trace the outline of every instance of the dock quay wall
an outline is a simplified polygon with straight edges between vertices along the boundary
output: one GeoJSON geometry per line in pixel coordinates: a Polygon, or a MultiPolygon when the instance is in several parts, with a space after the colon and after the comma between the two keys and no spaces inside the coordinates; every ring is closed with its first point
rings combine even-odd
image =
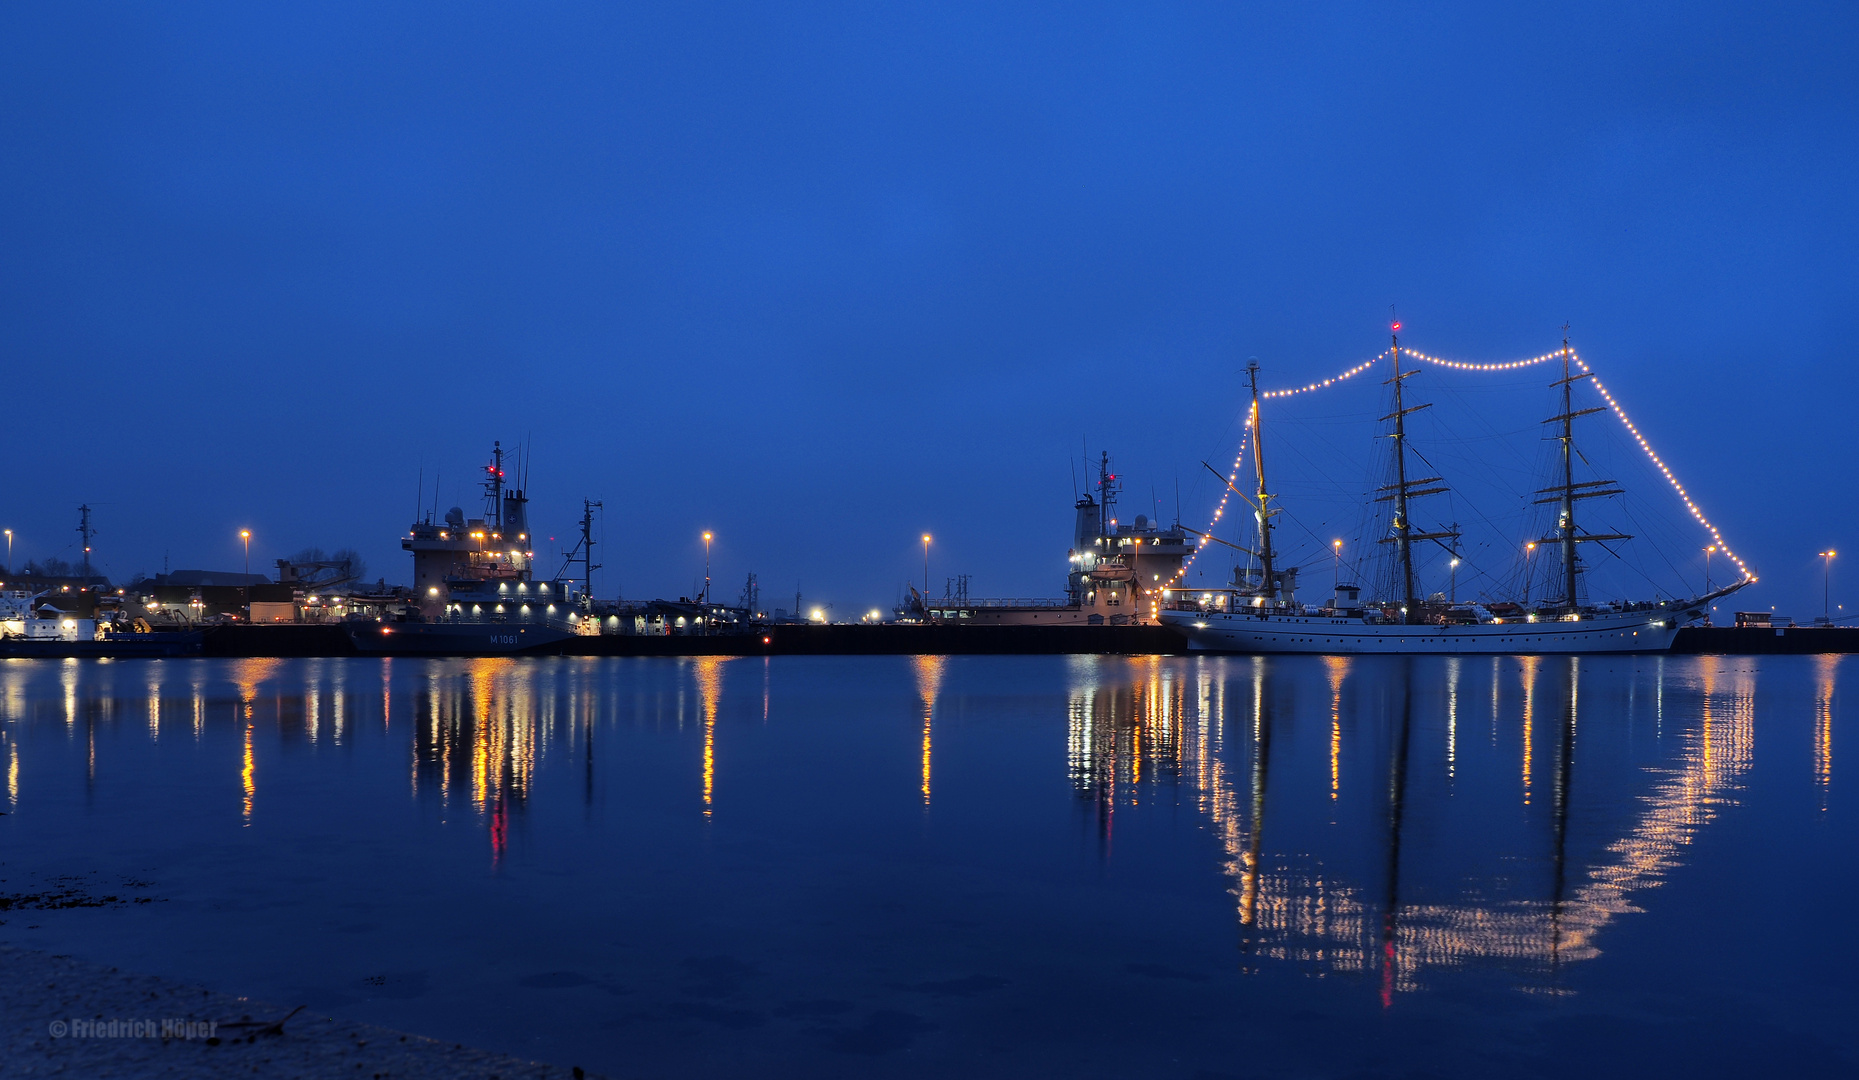
{"type": "Polygon", "coordinates": [[[1859,626],[1797,626],[1793,627],[1686,627],[1679,630],[1671,651],[1676,654],[1718,654],[1735,655],[1844,653],[1859,652],[1859,626]]]}
{"type": "MultiPolygon", "coordinates": [[[[871,625],[786,624],[766,627],[751,634],[667,636],[623,635],[575,637],[538,651],[544,654],[594,656],[1086,654],[1159,655],[1186,653],[1186,641],[1177,631],[1166,627],[871,625]]],[[[112,657],[124,659],[164,655],[201,655],[215,657],[328,657],[361,655],[341,626],[336,624],[212,625],[185,635],[161,635],[186,642],[0,642],[0,657],[112,657]]],[[[1767,655],[1859,652],[1859,627],[1689,627],[1678,632],[1672,654],[1767,655]]]]}
{"type": "MultiPolygon", "coordinates": [[[[1184,637],[1170,628],[1153,626],[1100,627],[1080,626],[877,626],[855,625],[774,625],[751,634],[654,636],[646,635],[611,635],[575,637],[535,652],[545,655],[605,656],[1017,654],[1167,654],[1187,651],[1184,637]]],[[[208,628],[202,655],[225,657],[282,657],[360,655],[342,628],[336,625],[231,625],[208,628]]]]}

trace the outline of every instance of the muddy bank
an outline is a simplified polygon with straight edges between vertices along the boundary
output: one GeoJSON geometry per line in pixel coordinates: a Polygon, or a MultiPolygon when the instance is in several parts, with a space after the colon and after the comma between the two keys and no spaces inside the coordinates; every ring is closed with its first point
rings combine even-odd
{"type": "Polygon", "coordinates": [[[70,957],[0,945],[0,1058],[7,1076],[159,1077],[163,1078],[251,1076],[382,1080],[412,1078],[473,1078],[477,1080],[571,1080],[587,1075],[576,1067],[546,1065],[368,1025],[344,1022],[303,1010],[221,994],[151,976],[133,974],[70,957]]]}

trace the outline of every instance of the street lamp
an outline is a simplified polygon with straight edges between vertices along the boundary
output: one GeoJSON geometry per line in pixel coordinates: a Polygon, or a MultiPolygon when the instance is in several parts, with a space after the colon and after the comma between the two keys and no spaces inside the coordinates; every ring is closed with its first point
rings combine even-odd
{"type": "Polygon", "coordinates": [[[701,535],[705,546],[705,580],[703,596],[703,602],[708,604],[708,593],[711,582],[710,557],[710,550],[712,539],[712,532],[706,531],[701,535]]]}
{"type": "Polygon", "coordinates": [[[924,595],[927,599],[929,592],[929,551],[931,540],[931,535],[926,533],[921,537],[924,549],[924,595]]]}
{"type": "Polygon", "coordinates": [[[1343,542],[1339,537],[1333,541],[1334,564],[1333,571],[1333,595],[1340,589],[1340,552],[1343,542]]]}
{"type": "Polygon", "coordinates": [[[1527,542],[1526,546],[1526,567],[1524,585],[1523,603],[1527,605],[1529,601],[1529,594],[1533,565],[1532,555],[1537,546],[1536,542],[1527,542]]]}
{"type": "Polygon", "coordinates": [[[251,533],[249,529],[242,529],[239,534],[244,544],[245,562],[245,574],[249,579],[250,573],[249,554],[251,533]]]}
{"type": "Polygon", "coordinates": [[[1449,598],[1450,603],[1456,604],[1456,571],[1461,561],[1458,557],[1450,559],[1449,566],[1450,573],[1449,598]]]}
{"type": "Polygon", "coordinates": [[[1705,590],[1708,594],[1711,590],[1710,564],[1712,555],[1717,549],[1717,545],[1713,544],[1705,547],[1703,550],[1706,557],[1706,574],[1705,590]]]}
{"type": "Polygon", "coordinates": [[[4,531],[7,542],[7,569],[10,575],[12,568],[13,529],[6,529],[4,531]]]}
{"type": "Polygon", "coordinates": [[[1830,561],[1836,554],[1835,550],[1830,549],[1818,555],[1823,558],[1823,621],[1830,625],[1830,561]]]}

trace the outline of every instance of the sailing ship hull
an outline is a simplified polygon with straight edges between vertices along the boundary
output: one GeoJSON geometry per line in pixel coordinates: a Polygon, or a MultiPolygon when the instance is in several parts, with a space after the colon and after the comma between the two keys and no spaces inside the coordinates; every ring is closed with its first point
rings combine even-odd
{"type": "Polygon", "coordinates": [[[1186,634],[1191,651],[1250,653],[1369,654],[1576,654],[1668,652],[1679,628],[1675,611],[1668,609],[1585,616],[1579,621],[1514,622],[1446,625],[1409,625],[1367,622],[1362,619],[1316,615],[1162,611],[1161,620],[1186,634]]]}

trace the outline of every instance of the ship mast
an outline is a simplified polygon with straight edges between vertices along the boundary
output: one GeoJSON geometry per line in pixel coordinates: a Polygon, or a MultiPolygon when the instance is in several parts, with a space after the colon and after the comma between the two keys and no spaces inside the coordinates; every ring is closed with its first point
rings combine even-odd
{"type": "Polygon", "coordinates": [[[1536,493],[1551,496],[1536,500],[1537,504],[1556,503],[1561,507],[1558,535],[1542,539],[1539,543],[1557,543],[1561,549],[1563,566],[1566,610],[1571,614],[1578,612],[1577,584],[1578,566],[1576,545],[1581,542],[1632,539],[1628,534],[1578,534],[1575,519],[1575,502],[1581,499],[1622,494],[1611,479],[1578,483],[1573,480],[1573,461],[1577,455],[1573,443],[1573,418],[1605,411],[1599,406],[1578,410],[1572,408],[1571,390],[1573,382],[1592,377],[1592,372],[1570,375],[1571,353],[1566,327],[1561,356],[1563,378],[1550,385],[1560,387],[1561,413],[1543,422],[1560,425],[1562,481],[1558,486],[1542,489],[1536,493]]]}
{"type": "Polygon", "coordinates": [[[1112,510],[1116,501],[1115,475],[1110,472],[1108,451],[1104,451],[1101,456],[1099,481],[1100,501],[1099,527],[1100,537],[1114,536],[1115,531],[1111,517],[1112,510]]]}
{"type": "Polygon", "coordinates": [[[1409,480],[1406,467],[1405,415],[1430,407],[1431,402],[1409,407],[1404,406],[1403,379],[1418,373],[1417,369],[1405,372],[1400,370],[1399,321],[1391,329],[1391,349],[1394,371],[1387,383],[1393,386],[1394,411],[1381,419],[1393,421],[1394,458],[1396,469],[1396,482],[1381,489],[1393,493],[1378,497],[1377,501],[1394,501],[1393,536],[1381,539],[1383,543],[1395,542],[1401,570],[1403,597],[1403,623],[1412,623],[1419,617],[1412,553],[1412,542],[1457,537],[1456,531],[1413,532],[1409,512],[1409,499],[1449,491],[1440,475],[1409,480]]]}
{"type": "Polygon", "coordinates": [[[592,570],[602,568],[599,564],[592,563],[592,549],[595,543],[593,535],[593,509],[602,508],[602,501],[591,501],[584,498],[584,513],[581,523],[581,546],[584,571],[584,594],[591,608],[593,596],[592,581],[592,570]]]}
{"type": "Polygon", "coordinates": [[[1275,603],[1278,595],[1274,569],[1274,556],[1271,535],[1272,526],[1270,519],[1276,512],[1270,509],[1262,451],[1261,421],[1257,380],[1259,365],[1255,360],[1247,365],[1252,398],[1252,455],[1255,463],[1256,485],[1256,514],[1258,523],[1262,577],[1258,594],[1266,605],[1275,603]]]}
{"type": "Polygon", "coordinates": [[[487,508],[486,519],[496,534],[501,535],[503,528],[503,454],[500,441],[494,441],[493,464],[486,469],[488,477],[485,483],[487,498],[490,504],[487,508]]]}
{"type": "Polygon", "coordinates": [[[81,520],[77,529],[80,533],[82,540],[82,551],[83,555],[81,572],[86,587],[92,574],[90,556],[92,548],[91,539],[95,532],[90,523],[91,508],[85,504],[80,506],[81,520]]]}

